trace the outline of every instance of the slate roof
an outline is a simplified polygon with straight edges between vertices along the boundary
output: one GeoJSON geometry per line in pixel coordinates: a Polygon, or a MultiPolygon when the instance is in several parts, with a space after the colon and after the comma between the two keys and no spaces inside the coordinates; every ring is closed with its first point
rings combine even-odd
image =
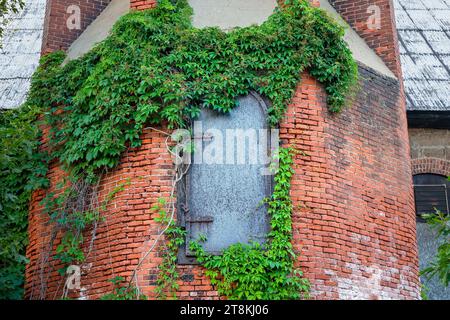
{"type": "Polygon", "coordinates": [[[2,41],[4,47],[0,49],[0,109],[17,107],[21,105],[25,99],[30,85],[30,79],[38,64],[40,56],[44,21],[46,4],[46,0],[25,0],[26,5],[24,9],[16,15],[9,17],[9,22],[5,29],[4,37],[2,41]]]}
{"type": "MultiPolygon", "coordinates": [[[[450,0],[394,0],[402,66],[407,102],[408,111],[450,111],[450,0]]],[[[11,21],[6,28],[3,43],[3,47],[0,51],[0,108],[13,108],[19,106],[25,99],[29,88],[31,76],[38,65],[42,39],[46,0],[26,0],[26,8],[15,17],[11,17],[11,21]]]]}
{"type": "Polygon", "coordinates": [[[401,59],[407,102],[407,110],[412,111],[450,111],[450,0],[394,0],[401,59]]]}

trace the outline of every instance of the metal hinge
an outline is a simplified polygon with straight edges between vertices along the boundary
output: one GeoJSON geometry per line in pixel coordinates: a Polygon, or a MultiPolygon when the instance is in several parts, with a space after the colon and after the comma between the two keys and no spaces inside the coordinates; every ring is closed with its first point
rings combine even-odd
{"type": "Polygon", "coordinates": [[[194,136],[193,139],[194,140],[211,141],[213,140],[214,136],[211,134],[204,134],[200,136],[194,136]]]}

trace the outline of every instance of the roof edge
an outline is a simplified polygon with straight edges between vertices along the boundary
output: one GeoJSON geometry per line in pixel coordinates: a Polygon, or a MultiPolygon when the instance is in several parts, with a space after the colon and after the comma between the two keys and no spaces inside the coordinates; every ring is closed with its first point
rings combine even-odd
{"type": "Polygon", "coordinates": [[[319,0],[320,4],[320,8],[327,12],[338,24],[345,28],[345,32],[344,39],[348,45],[355,59],[363,64],[368,66],[386,76],[397,79],[397,77],[388,67],[379,55],[377,55],[373,49],[371,49],[364,39],[360,37],[356,31],[348,24],[336,10],[327,0],[319,0]]]}

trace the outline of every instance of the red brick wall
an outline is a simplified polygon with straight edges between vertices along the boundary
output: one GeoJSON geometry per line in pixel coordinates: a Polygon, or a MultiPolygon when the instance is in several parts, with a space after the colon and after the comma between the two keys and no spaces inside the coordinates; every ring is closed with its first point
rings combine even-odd
{"type": "Polygon", "coordinates": [[[398,42],[395,21],[394,8],[392,0],[329,0],[330,4],[334,7],[351,26],[382,59],[395,75],[401,78],[401,68],[399,58],[398,42]],[[370,30],[367,23],[368,19],[373,13],[367,12],[368,6],[375,5],[379,7],[381,11],[381,29],[370,30]]]}
{"type": "Polygon", "coordinates": [[[47,0],[46,17],[42,48],[42,55],[57,50],[67,50],[70,46],[81,34],[92,21],[101,13],[111,0],[47,0]],[[81,28],[70,30],[67,26],[67,20],[70,16],[71,12],[67,13],[67,8],[72,5],[76,5],[80,8],[81,18],[81,28]]]}
{"type": "MultiPolygon", "coordinates": [[[[295,163],[296,172],[291,193],[294,203],[294,247],[300,254],[298,262],[313,285],[312,297],[328,299],[349,299],[418,298],[419,288],[414,210],[405,115],[399,103],[398,84],[393,80],[379,76],[369,70],[360,67],[362,89],[352,107],[337,115],[330,114],[325,107],[325,94],[321,86],[306,73],[281,126],[280,137],[284,145],[293,145],[306,152],[308,156],[297,156],[295,163]]],[[[168,197],[170,192],[171,158],[165,149],[165,135],[149,129],[142,134],[143,146],[129,151],[124,155],[120,166],[101,180],[101,197],[105,196],[119,184],[129,178],[131,182],[108,207],[104,222],[99,225],[93,248],[84,268],[86,272],[82,278],[82,292],[71,292],[74,297],[84,296],[94,300],[112,289],[107,280],[119,275],[129,278],[137,264],[158,234],[158,226],[150,209],[159,197],[168,197]]],[[[42,258],[51,236],[51,227],[45,224],[46,220],[38,203],[44,194],[38,191],[33,197],[30,215],[30,244],[26,253],[31,262],[27,268],[26,296],[39,298],[40,284],[39,272],[42,258]]],[[[200,266],[182,266],[179,294],[181,298],[217,299],[217,293],[210,285],[200,266]]],[[[157,249],[149,255],[138,274],[140,286],[151,298],[162,253],[157,249]]],[[[43,273],[50,275],[45,298],[61,297],[63,285],[57,271],[57,265],[43,273]]],[[[54,183],[62,173],[53,167],[50,174],[54,183]]],[[[89,230],[86,234],[86,253],[91,239],[89,230]]],[[[58,237],[53,247],[58,244],[58,237]]]]}
{"type": "Polygon", "coordinates": [[[157,3],[157,0],[131,0],[130,3],[131,10],[132,9],[143,10],[155,7],[157,3]]]}
{"type": "Polygon", "coordinates": [[[301,252],[300,263],[313,285],[313,295],[318,298],[335,299],[361,298],[365,299],[418,298],[419,287],[414,208],[405,113],[399,98],[398,84],[394,81],[377,75],[368,69],[360,68],[361,90],[352,106],[339,115],[330,115],[324,107],[325,95],[315,80],[306,76],[289,109],[287,123],[283,124],[281,138],[307,152],[308,157],[299,157],[296,161],[296,174],[291,194],[297,208],[301,208],[294,216],[294,245],[301,252]]]}
{"type": "MultiPolygon", "coordinates": [[[[43,42],[42,49],[42,54],[44,54],[58,50],[67,50],[70,46],[107,6],[111,0],[47,0],[46,17],[45,21],[43,42]],[[81,28],[78,30],[68,30],[66,23],[71,13],[67,13],[67,10],[70,5],[76,5],[80,7],[81,17],[81,28]]],[[[130,0],[130,8],[135,9],[142,10],[154,7],[156,4],[157,0],[130,0]]]]}
{"type": "Polygon", "coordinates": [[[421,174],[436,174],[446,176],[450,176],[450,161],[445,159],[431,158],[427,157],[427,158],[412,159],[412,175],[421,174]]]}
{"type": "MultiPolygon", "coordinates": [[[[294,246],[300,255],[298,263],[312,283],[312,297],[319,299],[386,299],[390,298],[415,299],[419,298],[419,287],[414,208],[404,97],[397,81],[379,75],[369,69],[360,66],[361,90],[350,106],[340,114],[330,114],[326,109],[324,89],[306,73],[280,126],[282,144],[295,146],[309,155],[295,158],[295,171],[291,195],[296,209],[293,215],[294,246]]],[[[105,220],[98,226],[93,247],[89,249],[91,229],[86,232],[85,251],[90,253],[84,265],[80,291],[70,292],[71,296],[95,299],[111,291],[112,286],[107,280],[119,275],[129,279],[135,267],[156,238],[159,226],[150,208],[161,197],[169,197],[171,187],[172,161],[165,147],[165,135],[147,128],[142,135],[143,146],[124,153],[120,166],[101,179],[100,200],[128,178],[132,183],[118,194],[102,215],[105,220]]],[[[51,258],[46,264],[47,249],[52,237],[52,229],[39,203],[45,194],[41,191],[34,194],[30,208],[30,243],[26,253],[30,260],[26,272],[26,297],[34,299],[44,298],[53,299],[61,297],[64,284],[57,272],[58,267],[51,258]]],[[[178,296],[187,299],[218,299],[217,293],[203,274],[204,270],[198,266],[179,266],[181,278],[178,296]]],[[[162,253],[159,247],[147,257],[138,275],[141,290],[152,298],[162,253]]],[[[53,165],[48,175],[54,184],[64,174],[53,165]]],[[[151,5],[150,1],[133,1],[132,8],[151,5]]],[[[57,233],[53,246],[53,253],[60,240],[57,233]]]]}
{"type": "MultiPolygon", "coordinates": [[[[138,149],[128,151],[124,156],[120,166],[102,179],[99,200],[104,199],[114,188],[130,179],[131,184],[118,194],[103,214],[105,220],[98,227],[95,241],[88,259],[82,268],[85,272],[82,277],[81,287],[88,290],[71,294],[75,297],[85,296],[91,299],[96,299],[113,289],[108,280],[120,275],[129,279],[140,258],[142,258],[158,234],[159,224],[154,221],[155,215],[150,209],[160,197],[169,198],[171,189],[172,162],[165,146],[166,136],[153,130],[146,130],[142,136],[143,146],[138,149]]],[[[44,191],[34,193],[30,209],[29,224],[30,243],[27,250],[27,255],[30,259],[26,272],[26,297],[36,299],[42,298],[53,299],[61,297],[64,284],[56,271],[60,268],[51,257],[48,264],[42,264],[48,251],[48,245],[51,241],[53,228],[47,224],[47,219],[39,202],[44,198],[44,191]],[[48,283],[41,287],[41,265],[45,266],[43,274],[48,278],[48,283]]],[[[204,296],[210,298],[217,295],[210,285],[208,280],[202,277],[202,268],[187,266],[180,268],[182,279],[179,296],[186,297],[204,296]]],[[[159,246],[143,264],[138,276],[140,287],[151,297],[157,267],[161,260],[159,246]]],[[[64,174],[53,165],[48,175],[53,183],[57,182],[64,174]]],[[[89,245],[91,238],[91,230],[86,231],[85,252],[89,252],[89,245]]],[[[53,255],[62,235],[58,233],[52,249],[53,255]]]]}

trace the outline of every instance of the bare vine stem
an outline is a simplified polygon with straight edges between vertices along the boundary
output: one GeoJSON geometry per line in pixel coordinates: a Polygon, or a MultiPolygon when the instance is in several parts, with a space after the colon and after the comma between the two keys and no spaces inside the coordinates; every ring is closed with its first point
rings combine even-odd
{"type": "Polygon", "coordinates": [[[137,274],[141,267],[143,263],[154,249],[163,236],[169,228],[174,220],[176,208],[174,200],[174,196],[177,185],[189,171],[190,165],[183,166],[182,160],[183,160],[179,153],[173,151],[170,147],[168,142],[172,135],[168,133],[152,127],[148,127],[145,129],[150,129],[163,134],[167,136],[165,143],[166,148],[171,155],[176,158],[174,169],[174,173],[172,181],[171,190],[169,198],[170,199],[167,204],[171,213],[170,218],[166,226],[161,230],[160,226],[158,230],[158,234],[156,238],[152,244],[146,252],[133,271],[132,275],[128,284],[129,289],[133,280],[134,280],[136,289],[136,295],[137,299],[141,294],[141,291],[139,286],[139,282],[137,274]]]}
{"type": "MultiPolygon", "coordinates": [[[[173,136],[170,133],[151,127],[144,128],[166,135],[165,146],[170,155],[175,158],[175,162],[169,199],[166,205],[168,210],[166,210],[171,212],[169,221],[161,231],[161,226],[158,227],[158,234],[156,238],[137,265],[134,269],[127,288],[129,288],[134,279],[136,289],[137,298],[141,293],[137,274],[144,262],[155,248],[159,242],[171,225],[175,218],[176,207],[174,197],[177,185],[184,177],[190,168],[190,164],[184,165],[182,156],[177,152],[173,151],[169,144],[169,139],[173,136]]],[[[70,186],[77,196],[64,203],[63,207],[59,209],[62,213],[69,212],[92,210],[99,210],[101,208],[98,197],[98,192],[101,179],[104,173],[102,173],[94,186],[90,186],[86,181],[78,180],[70,186]]],[[[57,224],[54,228],[47,252],[41,259],[40,268],[40,279],[41,285],[39,299],[44,299],[46,292],[49,275],[45,279],[44,272],[49,260],[54,241],[59,230],[63,229],[63,225],[57,224]]],[[[89,257],[93,249],[98,225],[97,219],[93,225],[90,242],[86,256],[86,260],[89,257]]],[[[67,283],[65,283],[63,289],[62,298],[66,297],[68,292],[67,283]]],[[[110,264],[112,265],[112,259],[109,247],[110,264]]],[[[83,230],[76,230],[78,237],[83,230]]],[[[60,287],[60,283],[55,293],[56,297],[60,287]]],[[[109,227],[106,221],[108,236],[109,239],[109,227]]],[[[33,289],[31,296],[33,296],[33,289]]]]}

